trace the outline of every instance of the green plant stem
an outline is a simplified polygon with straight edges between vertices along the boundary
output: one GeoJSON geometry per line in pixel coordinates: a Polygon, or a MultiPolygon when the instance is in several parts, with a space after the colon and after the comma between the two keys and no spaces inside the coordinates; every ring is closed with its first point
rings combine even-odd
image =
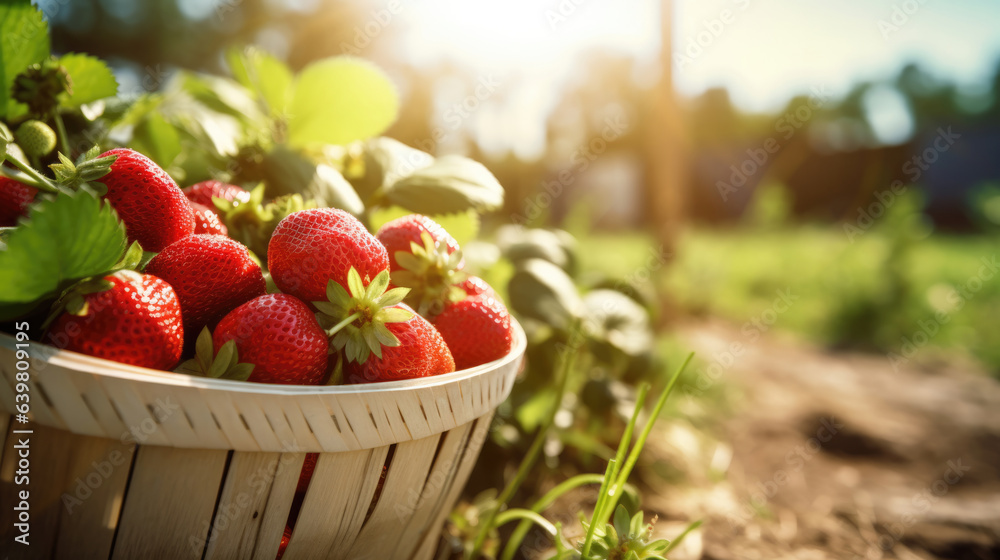
{"type": "Polygon", "coordinates": [[[628,449],[631,444],[632,438],[639,414],[643,408],[650,386],[648,383],[642,383],[639,388],[636,398],[636,407],[623,435],[616,453],[614,465],[611,476],[611,480],[617,480],[621,467],[625,460],[628,449]]]}
{"type": "MultiPolygon", "coordinates": [[[[583,474],[574,476],[554,487],[531,506],[531,511],[538,513],[548,508],[557,498],[574,489],[587,484],[601,484],[605,476],[594,474],[583,474]]],[[[519,524],[508,541],[499,560],[511,560],[531,527],[531,520],[526,519],[519,524]]]]}
{"type": "MultiPolygon", "coordinates": [[[[599,516],[594,516],[593,525],[604,526],[620,500],[620,493],[628,479],[668,397],[672,392],[679,378],[695,354],[691,352],[673,375],[664,391],[660,395],[650,417],[639,436],[618,476],[613,485],[608,491],[608,499],[601,510],[599,516]]],[[[589,552],[588,548],[583,552],[589,552]]]]}
{"type": "Polygon", "coordinates": [[[516,508],[512,508],[500,513],[495,517],[494,522],[495,527],[499,527],[513,520],[519,519],[537,524],[552,536],[556,536],[556,529],[554,525],[539,514],[531,510],[516,508]]]}
{"type": "Polygon", "coordinates": [[[663,552],[663,554],[668,553],[681,543],[688,534],[702,525],[703,522],[700,520],[690,524],[682,533],[670,541],[670,543],[667,547],[663,552]]]}
{"type": "Polygon", "coordinates": [[[6,160],[14,164],[20,170],[21,174],[15,175],[0,167],[0,175],[13,179],[43,191],[53,193],[59,192],[55,185],[48,179],[31,166],[12,154],[8,153],[6,160]]]}
{"type": "Polygon", "coordinates": [[[56,126],[57,133],[59,140],[61,150],[66,157],[73,158],[71,151],[65,126],[62,118],[57,109],[53,114],[53,120],[56,126]]]}
{"type": "Polygon", "coordinates": [[[342,329],[357,319],[361,316],[360,312],[355,312],[349,316],[344,319],[336,325],[330,329],[326,331],[327,335],[332,337],[334,335],[342,329]]]}
{"type": "Polygon", "coordinates": [[[688,356],[672,377],[667,386],[659,398],[650,416],[628,458],[615,484],[615,489],[621,489],[627,481],[630,474],[635,465],[649,435],[660,413],[681,375],[694,356],[692,351],[688,356]]]}
{"type": "Polygon", "coordinates": [[[594,520],[602,519],[610,498],[608,492],[613,491],[612,482],[617,480],[621,466],[626,458],[626,454],[630,445],[635,426],[643,407],[650,387],[647,382],[640,385],[636,399],[636,404],[625,431],[619,443],[615,458],[609,462],[606,472],[607,482],[602,487],[592,515],[592,522],[588,530],[582,550],[588,554],[598,525],[594,520]]]}
{"type": "Polygon", "coordinates": [[[596,530],[600,511],[603,511],[603,505],[607,500],[608,490],[612,481],[612,474],[616,469],[617,459],[612,459],[607,466],[599,492],[598,498],[590,524],[588,528],[584,543],[581,549],[581,558],[586,559],[588,555],[596,530]]]}
{"type": "Polygon", "coordinates": [[[489,534],[498,513],[510,500],[526,478],[542,450],[549,430],[560,408],[566,389],[571,370],[576,358],[577,352],[582,343],[582,330],[580,322],[576,321],[572,327],[568,347],[563,353],[560,364],[558,388],[549,413],[538,429],[536,436],[520,465],[515,476],[507,485],[498,497],[496,507],[489,512],[481,524],[468,558],[473,560],[477,558],[489,534]]]}

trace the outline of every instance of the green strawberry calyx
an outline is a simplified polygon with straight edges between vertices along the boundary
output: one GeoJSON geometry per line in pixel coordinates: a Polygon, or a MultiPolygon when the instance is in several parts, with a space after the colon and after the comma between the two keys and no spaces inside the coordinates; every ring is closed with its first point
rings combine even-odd
{"type": "MultiPolygon", "coordinates": [[[[112,165],[118,157],[114,155],[102,157],[97,157],[100,153],[100,147],[94,146],[75,162],[61,152],[56,154],[61,163],[50,165],[58,183],[67,187],[76,188],[83,184],[95,182],[109,173],[112,165]]],[[[106,194],[106,187],[99,183],[93,183],[98,189],[105,191],[97,194],[106,194]]]]}
{"type": "Polygon", "coordinates": [[[280,221],[294,212],[319,207],[315,200],[306,200],[299,193],[280,196],[269,202],[264,203],[265,188],[262,183],[250,191],[250,198],[246,203],[238,200],[230,201],[214,196],[212,201],[218,214],[230,232],[230,236],[247,246],[256,253],[266,256],[267,245],[274,230],[280,221]]]}
{"type": "Polygon", "coordinates": [[[137,282],[141,280],[141,274],[135,271],[140,265],[144,255],[143,251],[138,242],[133,242],[124,253],[119,261],[106,273],[85,278],[75,282],[63,291],[53,304],[46,319],[42,325],[43,332],[64,312],[78,316],[85,316],[89,311],[89,305],[85,296],[106,291],[113,287],[112,281],[107,280],[106,276],[115,276],[130,282],[137,282]]]}
{"type": "Polygon", "coordinates": [[[214,346],[211,332],[205,326],[198,337],[196,343],[196,353],[195,357],[184,362],[173,371],[177,373],[184,373],[199,376],[244,381],[248,379],[253,372],[254,364],[240,362],[235,340],[228,340],[220,348],[218,353],[214,353],[214,346]]]}
{"type": "Polygon", "coordinates": [[[318,310],[317,319],[331,339],[331,352],[344,351],[347,360],[364,363],[372,353],[381,360],[383,347],[398,347],[401,341],[387,328],[386,323],[405,322],[415,316],[411,311],[396,306],[402,302],[409,292],[407,288],[389,288],[390,276],[388,271],[380,272],[366,287],[355,267],[351,267],[348,273],[346,289],[333,279],[329,281],[327,287],[327,301],[313,302],[318,310]]]}
{"type": "Polygon", "coordinates": [[[412,289],[408,301],[422,314],[438,314],[448,303],[463,300],[466,294],[455,285],[464,280],[464,274],[458,270],[463,258],[461,249],[449,254],[447,243],[436,243],[427,231],[421,233],[422,245],[411,241],[410,251],[396,251],[393,256],[402,269],[391,273],[392,284],[412,289]]]}

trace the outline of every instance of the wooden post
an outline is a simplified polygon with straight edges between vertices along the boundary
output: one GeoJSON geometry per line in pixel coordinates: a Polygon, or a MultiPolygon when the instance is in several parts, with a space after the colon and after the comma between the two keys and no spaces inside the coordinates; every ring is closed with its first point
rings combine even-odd
{"type": "Polygon", "coordinates": [[[673,0],[661,0],[661,50],[660,55],[661,77],[656,87],[652,89],[649,105],[650,113],[645,136],[647,182],[648,219],[664,251],[673,253],[686,211],[686,191],[688,187],[688,148],[684,125],[673,82],[673,0]]]}

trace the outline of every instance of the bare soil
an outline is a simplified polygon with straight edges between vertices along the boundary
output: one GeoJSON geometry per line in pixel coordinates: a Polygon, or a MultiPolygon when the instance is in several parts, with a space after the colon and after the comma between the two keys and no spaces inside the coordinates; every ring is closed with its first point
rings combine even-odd
{"type": "Polygon", "coordinates": [[[829,350],[770,335],[748,344],[733,325],[714,322],[684,326],[681,336],[708,364],[719,358],[721,377],[707,380],[735,388],[739,393],[731,415],[713,441],[685,426],[671,425],[648,450],[654,461],[680,461],[686,474],[684,484],[654,483],[646,492],[645,509],[662,517],[656,529],[668,538],[684,525],[679,520],[702,518],[706,523],[671,559],[901,559],[1000,559],[1000,384],[970,363],[912,361],[895,369],[885,356],[829,350]],[[742,342],[742,353],[730,362],[724,355],[733,342],[742,342]]]}

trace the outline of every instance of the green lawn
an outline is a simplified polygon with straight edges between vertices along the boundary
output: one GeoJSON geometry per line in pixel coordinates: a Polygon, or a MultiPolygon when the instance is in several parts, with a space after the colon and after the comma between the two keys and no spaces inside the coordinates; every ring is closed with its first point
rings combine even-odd
{"type": "MultiPolygon", "coordinates": [[[[688,313],[717,315],[737,322],[774,321],[768,328],[791,331],[811,340],[837,347],[858,348],[920,360],[943,351],[963,353],[981,360],[995,374],[1000,374],[1000,272],[983,265],[1000,257],[1000,243],[994,237],[937,235],[901,242],[897,232],[872,229],[851,242],[838,226],[809,226],[720,230],[692,229],[681,239],[675,259],[658,274],[657,286],[688,313]],[[981,272],[992,278],[977,279],[981,272]],[[780,302],[781,293],[790,304],[780,302]]],[[[648,266],[652,240],[639,234],[590,236],[580,240],[583,270],[595,269],[617,277],[627,276],[648,266]]]]}

